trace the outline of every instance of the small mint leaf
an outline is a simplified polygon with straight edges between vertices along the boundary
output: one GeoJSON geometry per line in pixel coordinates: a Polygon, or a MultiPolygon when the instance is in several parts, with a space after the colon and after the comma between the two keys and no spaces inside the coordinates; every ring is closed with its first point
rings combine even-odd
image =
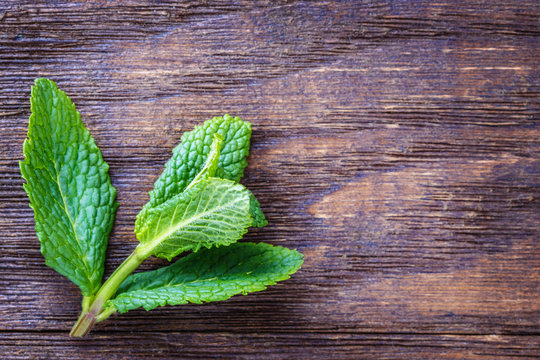
{"type": "Polygon", "coordinates": [[[205,164],[201,170],[186,188],[186,190],[189,189],[200,180],[207,179],[214,176],[218,167],[220,154],[221,144],[222,146],[223,137],[216,133],[210,148],[205,164]]]}
{"type": "Polygon", "coordinates": [[[250,201],[250,214],[251,216],[253,221],[251,226],[260,228],[265,226],[269,223],[266,219],[264,214],[261,209],[260,204],[256,197],[255,197],[251,191],[249,191],[250,201]]]}

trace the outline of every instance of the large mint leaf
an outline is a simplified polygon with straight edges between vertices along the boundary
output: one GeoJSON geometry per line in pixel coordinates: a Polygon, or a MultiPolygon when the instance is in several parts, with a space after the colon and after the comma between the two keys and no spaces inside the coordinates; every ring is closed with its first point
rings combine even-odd
{"type": "Polygon", "coordinates": [[[277,246],[273,246],[262,243],[257,244],[249,243],[237,243],[226,247],[222,247],[210,250],[204,249],[180,259],[172,265],[153,271],[134,274],[127,278],[118,290],[115,298],[107,303],[107,307],[112,307],[122,313],[141,307],[147,310],[153,309],[159,306],[218,301],[226,300],[234,295],[264,290],[268,286],[287,279],[300,268],[303,262],[303,255],[296,251],[277,246]]]}
{"type": "Polygon", "coordinates": [[[35,85],[32,89],[31,106],[32,114],[29,121],[28,139],[24,142],[23,150],[25,158],[20,164],[21,173],[27,182],[24,186],[34,211],[36,231],[41,244],[41,250],[46,260],[46,264],[67,277],[81,288],[83,295],[88,296],[96,293],[101,284],[104,266],[104,257],[117,205],[115,201],[116,191],[112,185],[108,173],[109,168],[89,132],[84,126],[74,105],[63,91],[58,90],[54,82],[43,78],[36,80],[35,85]]]}
{"type": "Polygon", "coordinates": [[[144,226],[140,227],[136,234],[140,242],[137,251],[142,256],[148,256],[152,254],[169,260],[182,252],[189,250],[197,251],[201,247],[209,248],[213,246],[228,245],[240,239],[247,231],[252,222],[250,211],[250,200],[249,191],[241,185],[228,180],[216,178],[209,178],[197,182],[189,189],[150,211],[144,226]]]}
{"type": "Polygon", "coordinates": [[[222,117],[216,117],[207,121],[201,126],[195,127],[193,131],[184,133],[181,138],[181,142],[173,151],[171,159],[165,164],[165,168],[154,185],[154,189],[149,193],[150,199],[138,215],[135,227],[136,233],[146,221],[146,216],[149,210],[158,206],[184,191],[203,167],[207,158],[215,134],[219,134],[223,139],[220,154],[218,167],[215,174],[216,177],[227,179],[237,182],[242,176],[247,163],[246,159],[249,154],[251,131],[251,123],[243,121],[239,118],[226,115],[222,117]]]}

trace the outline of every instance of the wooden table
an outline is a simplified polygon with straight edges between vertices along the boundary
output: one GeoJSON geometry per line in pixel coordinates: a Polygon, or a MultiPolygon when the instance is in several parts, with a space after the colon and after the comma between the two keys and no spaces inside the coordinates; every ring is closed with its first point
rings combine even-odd
{"type": "MultiPolygon", "coordinates": [[[[535,0],[480,1],[208,2],[100,1],[38,4],[33,1],[0,1],[0,134],[0,356],[4,359],[164,359],[180,358],[371,359],[440,358],[495,359],[540,357],[540,73],[540,7],[535,0]],[[259,198],[271,224],[249,233],[245,239],[296,248],[305,254],[305,266],[289,280],[263,292],[233,298],[225,302],[164,308],[147,313],[143,309],[110,319],[82,341],[66,336],[80,309],[79,289],[44,264],[18,167],[28,123],[30,85],[41,75],[52,79],[71,96],[108,162],[120,205],[108,252],[107,275],[135,248],[133,221],[181,134],[206,119],[229,112],[253,123],[252,150],[244,182],[259,198]]],[[[164,262],[155,258],[144,263],[142,269],[153,269],[164,262]]]]}

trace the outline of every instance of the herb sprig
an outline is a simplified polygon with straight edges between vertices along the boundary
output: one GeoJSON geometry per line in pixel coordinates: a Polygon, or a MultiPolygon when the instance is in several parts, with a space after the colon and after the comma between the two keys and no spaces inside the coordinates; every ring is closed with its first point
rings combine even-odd
{"type": "Polygon", "coordinates": [[[261,227],[267,224],[259,203],[250,191],[238,183],[247,165],[252,124],[230,116],[216,117],[184,134],[150,193],[150,199],[137,216],[134,230],[139,244],[132,253],[102,285],[105,253],[117,206],[116,189],[112,186],[108,172],[109,168],[71,100],[50,80],[40,77],[32,88],[31,107],[28,135],[23,147],[25,158],[20,164],[21,173],[26,181],[24,185],[34,212],[36,230],[47,265],[64,275],[79,287],[83,296],[81,314],[69,335],[85,336],[95,324],[118,312],[122,313],[141,307],[148,310],[161,306],[226,300],[233,295],[264,290],[267,286],[286,279],[300,268],[304,257],[297,251],[262,243],[237,243],[251,226],[261,227]],[[169,260],[186,251],[192,252],[170,265],[153,271],[132,274],[143,261],[153,255],[169,260]]]}

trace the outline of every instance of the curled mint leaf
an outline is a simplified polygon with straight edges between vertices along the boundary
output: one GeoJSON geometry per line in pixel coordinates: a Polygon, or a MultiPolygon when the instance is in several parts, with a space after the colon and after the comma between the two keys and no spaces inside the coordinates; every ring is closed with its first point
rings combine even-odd
{"type": "Polygon", "coordinates": [[[220,151],[223,139],[222,135],[214,134],[214,138],[209,151],[205,164],[201,170],[190,183],[186,188],[186,190],[190,189],[194,185],[201,180],[210,178],[214,176],[218,167],[219,161],[220,151]]]}

